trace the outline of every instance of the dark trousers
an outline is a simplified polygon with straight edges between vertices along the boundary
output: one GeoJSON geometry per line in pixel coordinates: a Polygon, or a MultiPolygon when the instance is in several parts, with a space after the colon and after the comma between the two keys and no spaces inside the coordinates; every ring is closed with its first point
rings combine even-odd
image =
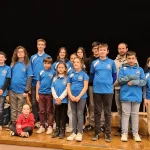
{"type": "Polygon", "coordinates": [[[93,93],[94,99],[94,107],[95,123],[95,133],[98,134],[100,133],[100,123],[101,125],[100,121],[102,109],[102,105],[103,107],[105,119],[105,134],[111,134],[111,108],[112,104],[113,94],[101,94],[93,93]]]}
{"type": "Polygon", "coordinates": [[[4,96],[0,96],[0,125],[3,125],[3,121],[4,109],[5,97],[4,96]]]}
{"type": "Polygon", "coordinates": [[[31,91],[31,98],[32,108],[32,112],[34,116],[35,122],[38,122],[39,120],[39,113],[38,115],[39,109],[39,105],[36,99],[36,87],[32,86],[31,91]]]}
{"type": "Polygon", "coordinates": [[[52,94],[46,94],[48,95],[44,94],[39,94],[39,112],[40,122],[43,127],[45,127],[45,122],[49,123],[48,124],[48,126],[53,126],[53,99],[52,94]]]}
{"type": "Polygon", "coordinates": [[[56,121],[55,119],[56,123],[56,127],[60,128],[60,127],[65,130],[67,116],[67,112],[68,104],[64,103],[60,104],[62,105],[55,105],[55,114],[56,116],[55,117],[56,121]],[[61,122],[61,126],[60,124],[61,122]]]}
{"type": "MultiPolygon", "coordinates": [[[[24,132],[28,132],[30,136],[33,132],[33,128],[29,126],[26,127],[21,130],[24,132]]],[[[9,128],[10,128],[10,130],[14,132],[16,136],[19,136],[16,129],[16,125],[15,124],[11,124],[9,128]]]]}

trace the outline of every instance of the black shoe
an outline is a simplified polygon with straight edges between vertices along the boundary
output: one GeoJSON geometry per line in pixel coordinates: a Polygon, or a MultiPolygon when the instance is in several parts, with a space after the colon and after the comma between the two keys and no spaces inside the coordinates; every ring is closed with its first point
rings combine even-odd
{"type": "Polygon", "coordinates": [[[105,142],[111,142],[112,140],[111,135],[109,134],[105,134],[105,142]]]}
{"type": "Polygon", "coordinates": [[[105,132],[105,126],[104,125],[100,127],[100,130],[103,132],[105,132]]]}
{"type": "Polygon", "coordinates": [[[87,131],[93,131],[94,129],[94,127],[89,124],[89,125],[86,126],[84,130],[87,131]]]}
{"type": "Polygon", "coordinates": [[[52,138],[54,138],[58,137],[60,133],[60,129],[57,127],[56,126],[56,131],[52,134],[52,138]]]}
{"type": "Polygon", "coordinates": [[[59,139],[63,139],[65,136],[65,129],[61,129],[59,136],[59,139]]]}
{"type": "Polygon", "coordinates": [[[95,133],[92,138],[92,141],[96,141],[100,138],[100,134],[97,134],[95,133]]]}
{"type": "Polygon", "coordinates": [[[115,133],[114,135],[117,136],[121,136],[121,128],[118,128],[118,129],[115,133]]]}

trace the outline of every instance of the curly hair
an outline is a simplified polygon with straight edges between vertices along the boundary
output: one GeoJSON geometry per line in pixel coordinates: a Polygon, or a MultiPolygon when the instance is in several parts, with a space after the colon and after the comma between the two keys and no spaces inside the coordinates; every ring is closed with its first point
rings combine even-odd
{"type": "Polygon", "coordinates": [[[19,49],[23,49],[25,54],[24,61],[24,63],[26,66],[30,63],[27,51],[25,48],[26,47],[21,46],[17,46],[14,51],[12,58],[12,67],[14,67],[16,63],[17,61],[18,63],[18,55],[17,57],[18,51],[19,49]]]}

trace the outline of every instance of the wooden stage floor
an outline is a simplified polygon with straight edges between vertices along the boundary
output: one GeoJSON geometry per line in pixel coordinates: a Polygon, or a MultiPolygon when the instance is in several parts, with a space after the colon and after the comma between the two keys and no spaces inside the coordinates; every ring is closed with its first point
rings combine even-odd
{"type": "MultiPolygon", "coordinates": [[[[112,125],[112,142],[110,143],[106,143],[104,140],[104,135],[102,132],[100,139],[97,141],[91,141],[91,138],[93,134],[93,132],[84,132],[83,137],[83,141],[81,142],[71,141],[67,141],[65,137],[65,139],[51,138],[51,136],[44,133],[40,134],[36,134],[36,128],[34,131],[33,135],[28,138],[24,138],[13,136],[14,137],[10,137],[9,132],[4,127],[2,131],[0,131],[0,144],[16,145],[29,146],[34,147],[53,148],[67,150],[135,150],[150,150],[150,141],[148,141],[148,136],[143,132],[145,129],[143,118],[140,117],[140,128],[139,132],[142,136],[142,142],[135,142],[129,135],[129,139],[128,142],[121,142],[120,137],[121,136],[114,136],[114,134],[117,128],[114,127],[115,123],[114,119],[113,118],[112,125]]],[[[67,133],[66,136],[66,137],[71,134],[69,133],[67,133]]],[[[112,117],[116,117],[115,115],[112,117]]]]}

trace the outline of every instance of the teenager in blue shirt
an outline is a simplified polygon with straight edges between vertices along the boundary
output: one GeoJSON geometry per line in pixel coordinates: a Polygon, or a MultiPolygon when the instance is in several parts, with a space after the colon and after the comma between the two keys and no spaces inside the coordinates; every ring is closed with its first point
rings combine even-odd
{"type": "Polygon", "coordinates": [[[62,47],[58,50],[57,59],[55,63],[54,62],[52,66],[55,71],[57,68],[57,64],[58,66],[59,62],[65,62],[67,67],[67,73],[69,73],[72,67],[72,65],[70,61],[68,60],[68,56],[67,51],[65,47],[62,47]]]}
{"type": "MultiPolygon", "coordinates": [[[[147,126],[148,130],[149,140],[150,142],[150,70],[147,70],[145,74],[147,80],[147,84],[146,85],[143,89],[143,93],[144,103],[146,107],[147,115],[147,126]]],[[[147,60],[146,66],[148,67],[146,68],[150,68],[150,56],[147,60]]]]}
{"type": "Polygon", "coordinates": [[[139,116],[139,112],[140,104],[142,101],[142,86],[146,85],[146,80],[144,72],[142,68],[137,66],[136,61],[136,53],[132,51],[128,51],[126,55],[127,55],[127,64],[124,64],[122,68],[120,68],[118,76],[118,81],[121,86],[120,91],[120,97],[122,108],[122,132],[121,141],[122,141],[126,142],[128,139],[128,133],[129,117],[131,116],[132,125],[132,129],[133,137],[137,143],[138,142],[142,141],[138,133],[139,116]]]}
{"type": "Polygon", "coordinates": [[[73,64],[74,70],[69,74],[67,86],[68,95],[70,99],[70,101],[72,112],[72,117],[73,129],[73,133],[66,139],[70,141],[71,141],[75,139],[77,141],[82,141],[82,132],[84,120],[83,119],[84,107],[85,109],[87,95],[88,83],[89,78],[87,74],[82,70],[83,66],[84,65],[83,60],[78,57],[74,59],[73,64]]]}
{"type": "Polygon", "coordinates": [[[48,126],[46,134],[50,134],[52,133],[53,119],[53,101],[51,89],[51,85],[53,80],[53,78],[55,75],[55,70],[51,67],[52,65],[52,61],[51,57],[47,57],[43,59],[44,66],[44,70],[42,70],[39,74],[38,78],[37,78],[36,93],[36,98],[39,103],[39,112],[40,122],[41,126],[40,127],[37,131],[36,133],[40,133],[45,132],[45,123],[48,123],[48,126]]]}
{"type": "Polygon", "coordinates": [[[64,62],[60,62],[57,66],[57,74],[54,78],[53,81],[51,88],[52,88],[52,94],[54,99],[55,111],[56,130],[52,136],[52,138],[58,137],[58,135],[60,139],[65,137],[65,131],[67,115],[68,102],[67,91],[67,67],[65,63],[64,62]]]}
{"type": "Polygon", "coordinates": [[[95,111],[94,109],[95,119],[95,132],[92,138],[94,141],[99,139],[100,135],[100,121],[102,109],[102,105],[103,107],[105,119],[105,141],[107,142],[111,142],[111,110],[113,95],[113,83],[115,82],[116,78],[116,66],[113,60],[109,59],[107,56],[108,52],[109,54],[108,45],[106,44],[101,44],[101,48],[99,50],[99,57],[97,60],[93,61],[91,66],[90,73],[90,79],[92,83],[93,81],[93,89],[94,103],[95,111]]]}
{"type": "Polygon", "coordinates": [[[32,70],[29,59],[26,49],[22,46],[18,46],[15,50],[12,57],[11,70],[12,76],[9,89],[10,89],[9,94],[10,99],[11,113],[11,120],[13,124],[14,124],[18,116],[21,112],[22,110],[22,106],[26,103],[26,99],[31,88],[31,83],[32,77],[33,75],[32,70]]]}
{"type": "Polygon", "coordinates": [[[38,108],[38,106],[39,108],[38,103],[36,99],[36,88],[37,78],[39,74],[41,71],[42,70],[44,69],[43,60],[44,58],[49,57],[50,57],[49,55],[45,53],[44,49],[46,48],[46,41],[43,39],[38,39],[37,42],[37,47],[38,51],[37,54],[32,55],[30,59],[30,61],[33,72],[32,86],[31,91],[32,97],[31,101],[32,105],[32,111],[34,115],[35,121],[35,127],[38,127],[39,116],[38,111],[39,111],[38,108]]]}
{"type": "Polygon", "coordinates": [[[11,77],[11,71],[10,67],[5,64],[5,62],[7,58],[6,59],[6,54],[2,51],[0,51],[0,130],[2,130],[3,119],[4,109],[4,105],[6,96],[7,88],[9,84],[11,77]]]}

